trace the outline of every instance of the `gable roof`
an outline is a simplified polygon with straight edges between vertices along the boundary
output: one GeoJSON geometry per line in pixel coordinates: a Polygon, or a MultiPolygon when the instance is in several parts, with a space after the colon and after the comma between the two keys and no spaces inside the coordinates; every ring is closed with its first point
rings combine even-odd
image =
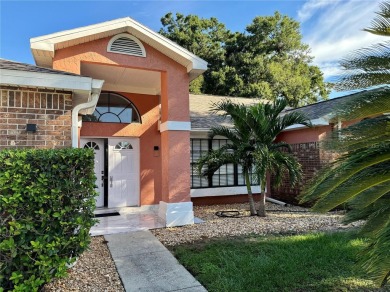
{"type": "Polygon", "coordinates": [[[211,113],[210,111],[212,108],[214,103],[222,102],[224,99],[228,99],[235,103],[239,103],[249,105],[247,106],[261,102],[262,100],[258,99],[237,97],[232,97],[209,95],[200,95],[190,94],[189,97],[190,106],[190,110],[191,130],[202,130],[206,131],[212,127],[221,126],[231,126],[231,123],[228,118],[215,114],[211,113]]]}
{"type": "Polygon", "coordinates": [[[286,110],[284,113],[299,112],[304,113],[311,120],[320,119],[324,119],[330,122],[331,121],[336,118],[337,112],[338,109],[342,109],[348,106],[353,103],[354,99],[365,94],[370,93],[374,94],[383,90],[389,90],[389,87],[386,86],[384,87],[368,90],[361,91],[351,94],[319,102],[305,106],[299,108],[286,110]]]}
{"type": "Polygon", "coordinates": [[[126,17],[101,23],[59,32],[30,39],[30,45],[36,64],[45,67],[52,67],[53,58],[56,50],[88,42],[99,39],[116,35],[122,33],[128,33],[134,36],[140,40],[148,44],[185,67],[186,67],[191,79],[195,78],[207,70],[207,62],[165,37],[132,19],[130,17],[126,17]]]}
{"type": "MultiPolygon", "coordinates": [[[[249,106],[261,102],[268,102],[260,99],[236,97],[230,97],[207,95],[198,95],[190,94],[190,107],[191,129],[197,131],[208,131],[211,127],[222,126],[232,126],[231,122],[227,119],[225,117],[210,113],[213,104],[221,101],[227,98],[236,103],[240,103],[249,106]]],[[[390,87],[385,86],[383,87],[369,90],[365,90],[355,93],[319,102],[298,108],[294,109],[288,109],[282,112],[281,115],[293,112],[300,112],[305,114],[311,121],[314,126],[323,126],[335,121],[337,114],[337,110],[352,105],[355,99],[367,93],[374,94],[384,90],[388,91],[390,87]]],[[[295,130],[307,127],[306,126],[300,125],[294,125],[287,128],[286,130],[295,130]]]]}

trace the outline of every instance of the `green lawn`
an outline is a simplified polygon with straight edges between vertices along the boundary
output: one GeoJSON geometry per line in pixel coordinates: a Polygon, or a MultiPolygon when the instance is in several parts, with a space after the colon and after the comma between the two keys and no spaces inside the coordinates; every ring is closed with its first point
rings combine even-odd
{"type": "Polygon", "coordinates": [[[292,236],[277,236],[270,237],[258,236],[239,238],[229,238],[175,247],[172,251],[181,263],[210,291],[330,291],[390,291],[390,286],[385,289],[375,289],[373,284],[354,264],[358,256],[358,252],[364,247],[365,241],[350,233],[340,232],[336,233],[322,233],[292,236]]]}

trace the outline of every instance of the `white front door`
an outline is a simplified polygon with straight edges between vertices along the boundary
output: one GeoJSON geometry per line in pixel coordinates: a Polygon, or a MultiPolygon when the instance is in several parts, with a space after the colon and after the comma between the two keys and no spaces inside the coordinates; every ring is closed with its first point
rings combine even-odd
{"type": "Polygon", "coordinates": [[[104,207],[104,178],[103,180],[104,174],[104,139],[89,139],[83,138],[85,139],[80,139],[80,146],[83,148],[90,148],[94,149],[95,157],[94,171],[95,171],[96,180],[95,184],[96,184],[98,195],[95,199],[96,201],[96,207],[104,207]]]}
{"type": "Polygon", "coordinates": [[[135,138],[115,138],[111,139],[108,139],[108,188],[108,207],[139,206],[140,202],[140,189],[139,185],[140,179],[140,162],[139,139],[135,138]]]}

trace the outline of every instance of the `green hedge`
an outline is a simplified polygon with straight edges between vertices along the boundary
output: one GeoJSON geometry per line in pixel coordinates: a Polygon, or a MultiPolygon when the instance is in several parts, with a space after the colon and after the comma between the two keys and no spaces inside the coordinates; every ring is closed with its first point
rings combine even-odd
{"type": "Polygon", "coordinates": [[[94,155],[92,149],[55,149],[53,150],[4,150],[0,152],[0,286],[0,290],[27,291],[37,291],[44,283],[49,282],[52,278],[66,275],[67,265],[73,263],[77,257],[87,248],[90,242],[89,232],[95,221],[93,213],[95,206],[95,195],[94,155]]]}

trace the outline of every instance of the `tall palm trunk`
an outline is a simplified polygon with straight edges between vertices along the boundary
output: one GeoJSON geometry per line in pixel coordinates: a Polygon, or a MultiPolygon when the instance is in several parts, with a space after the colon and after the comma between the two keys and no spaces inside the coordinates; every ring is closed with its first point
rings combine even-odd
{"type": "Polygon", "coordinates": [[[261,185],[260,186],[261,194],[260,192],[260,197],[259,208],[257,212],[257,215],[261,217],[266,217],[265,204],[265,198],[266,182],[266,178],[262,178],[260,181],[261,185]]]}
{"type": "Polygon", "coordinates": [[[250,212],[251,216],[257,215],[256,214],[256,210],[254,201],[252,191],[250,182],[249,173],[248,172],[244,172],[245,179],[248,195],[249,202],[250,208],[250,212]]]}

